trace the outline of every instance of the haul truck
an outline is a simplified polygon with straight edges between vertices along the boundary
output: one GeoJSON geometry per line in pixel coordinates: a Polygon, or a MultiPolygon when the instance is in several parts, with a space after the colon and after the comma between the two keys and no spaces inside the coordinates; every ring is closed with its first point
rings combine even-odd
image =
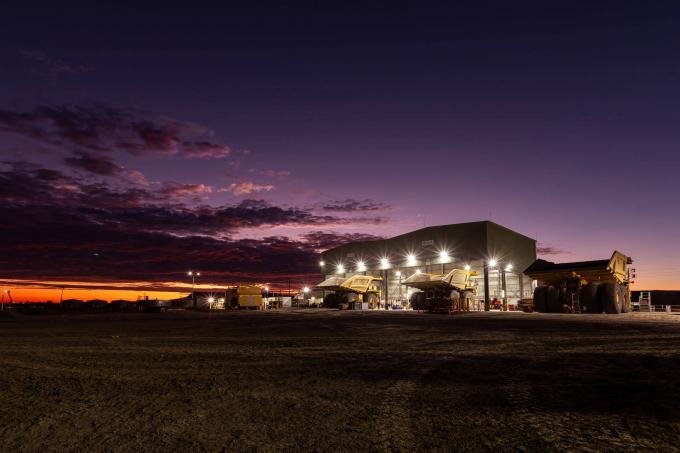
{"type": "Polygon", "coordinates": [[[419,290],[411,295],[409,299],[412,309],[419,310],[452,312],[457,311],[469,311],[476,292],[476,288],[471,278],[479,273],[467,270],[455,269],[444,275],[438,274],[417,273],[407,278],[402,284],[419,290]]]}
{"type": "Polygon", "coordinates": [[[558,313],[567,312],[602,313],[617,314],[631,311],[630,285],[628,267],[632,262],[631,258],[615,250],[610,259],[583,262],[563,263],[554,263],[539,259],[523,272],[533,279],[541,282],[543,286],[539,286],[534,290],[533,301],[533,311],[558,313]]]}
{"type": "Polygon", "coordinates": [[[324,296],[324,306],[331,308],[350,308],[350,305],[367,303],[369,308],[375,308],[378,306],[381,294],[380,287],[377,283],[382,281],[382,278],[363,275],[356,275],[349,277],[331,277],[318,284],[316,288],[326,291],[332,291],[324,296]]]}

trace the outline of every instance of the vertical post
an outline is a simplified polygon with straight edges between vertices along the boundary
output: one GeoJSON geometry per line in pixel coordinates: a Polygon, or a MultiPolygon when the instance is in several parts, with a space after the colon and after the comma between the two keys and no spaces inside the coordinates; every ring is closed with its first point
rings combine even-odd
{"type": "Polygon", "coordinates": [[[488,264],[484,261],[483,269],[484,291],[484,311],[490,311],[490,307],[489,286],[489,273],[488,264]]]}
{"type": "Polygon", "coordinates": [[[385,303],[384,307],[386,310],[388,303],[389,290],[388,277],[388,271],[386,268],[384,271],[384,297],[385,303]]]}
{"type": "Polygon", "coordinates": [[[500,268],[501,275],[501,279],[503,295],[503,311],[507,311],[508,309],[508,299],[507,295],[506,276],[506,272],[504,268],[500,268]]]}
{"type": "Polygon", "coordinates": [[[519,295],[520,299],[524,299],[523,277],[523,273],[521,272],[518,273],[519,287],[519,295]]]}

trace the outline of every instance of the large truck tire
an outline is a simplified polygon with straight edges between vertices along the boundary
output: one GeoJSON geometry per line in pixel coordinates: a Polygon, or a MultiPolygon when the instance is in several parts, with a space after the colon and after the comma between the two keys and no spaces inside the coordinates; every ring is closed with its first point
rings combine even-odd
{"type": "Polygon", "coordinates": [[[628,286],[624,285],[619,285],[620,296],[621,300],[621,313],[627,313],[631,311],[631,307],[630,294],[628,286]]]}
{"type": "Polygon", "coordinates": [[[450,303],[449,305],[449,309],[455,311],[460,311],[461,294],[460,292],[456,290],[452,290],[449,296],[450,303]]]}
{"type": "Polygon", "coordinates": [[[373,293],[369,293],[364,296],[364,302],[367,302],[370,309],[377,308],[379,300],[377,295],[373,293]]]}
{"type": "Polygon", "coordinates": [[[622,304],[620,291],[618,283],[611,283],[609,282],[600,284],[598,293],[601,306],[605,313],[610,314],[617,314],[621,313],[622,304]]]}
{"type": "Polygon", "coordinates": [[[463,311],[470,311],[472,304],[473,306],[474,300],[474,295],[472,291],[466,290],[460,294],[460,310],[463,311]]]}
{"type": "Polygon", "coordinates": [[[426,308],[425,305],[425,293],[423,292],[414,292],[410,297],[409,301],[412,309],[415,310],[423,310],[426,308]]]}
{"type": "Polygon", "coordinates": [[[325,295],[323,299],[324,305],[325,307],[330,308],[338,308],[339,302],[338,298],[335,293],[332,293],[325,295]]]}
{"type": "Polygon", "coordinates": [[[534,289],[533,302],[533,310],[537,312],[547,312],[546,295],[547,287],[538,287],[534,289]]]}
{"type": "Polygon", "coordinates": [[[560,291],[558,287],[553,285],[547,286],[546,295],[546,305],[548,312],[553,313],[562,313],[562,305],[560,295],[560,291]]]}
{"type": "Polygon", "coordinates": [[[581,309],[587,313],[601,313],[602,310],[598,296],[598,290],[599,284],[595,282],[590,282],[581,288],[580,297],[579,295],[580,301],[581,309]]]}

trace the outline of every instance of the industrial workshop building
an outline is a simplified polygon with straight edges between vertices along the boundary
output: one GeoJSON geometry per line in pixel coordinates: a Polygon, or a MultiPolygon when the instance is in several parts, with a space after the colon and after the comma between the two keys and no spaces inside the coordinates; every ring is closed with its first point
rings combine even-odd
{"type": "Polygon", "coordinates": [[[388,239],[356,242],[340,246],[323,252],[320,263],[325,278],[360,274],[383,277],[381,302],[390,304],[408,301],[411,290],[400,283],[415,273],[445,274],[454,269],[468,269],[478,274],[472,277],[477,289],[473,309],[481,310],[489,308],[490,302],[495,298],[511,304],[523,298],[531,298],[533,289],[533,282],[521,272],[536,260],[536,240],[530,238],[490,221],[466,223],[428,227],[388,239]]]}

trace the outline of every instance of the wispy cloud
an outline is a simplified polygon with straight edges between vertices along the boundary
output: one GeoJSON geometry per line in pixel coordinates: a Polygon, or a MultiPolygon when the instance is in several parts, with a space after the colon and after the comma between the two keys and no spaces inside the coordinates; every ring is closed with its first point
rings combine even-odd
{"type": "Polygon", "coordinates": [[[224,159],[232,153],[227,145],[213,141],[214,132],[207,127],[132,109],[121,109],[98,103],[83,105],[47,105],[39,106],[30,111],[0,110],[0,131],[17,134],[47,144],[64,148],[74,148],[91,152],[109,152],[117,150],[134,155],[143,155],[147,154],[171,156],[175,155],[189,159],[224,159]]]}
{"type": "Polygon", "coordinates": [[[74,74],[86,72],[94,70],[94,67],[91,65],[68,63],[62,59],[48,54],[44,51],[33,49],[20,50],[20,54],[27,59],[37,63],[51,76],[57,76],[63,74],[74,74]]]}

